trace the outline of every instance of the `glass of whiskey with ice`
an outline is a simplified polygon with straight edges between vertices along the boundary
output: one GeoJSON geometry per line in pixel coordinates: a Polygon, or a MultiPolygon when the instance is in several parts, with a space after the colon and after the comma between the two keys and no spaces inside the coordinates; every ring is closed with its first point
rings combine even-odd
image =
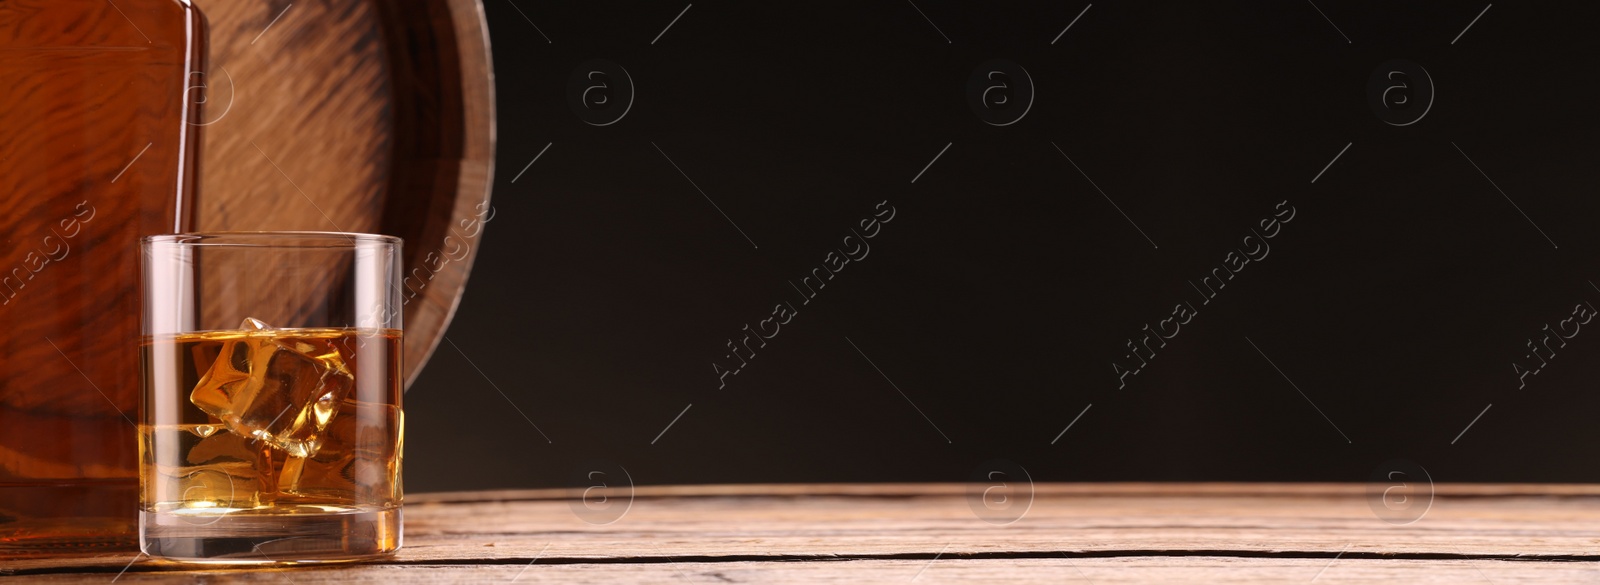
{"type": "Polygon", "coordinates": [[[138,423],[140,459],[140,544],[151,557],[197,562],[284,563],[355,560],[393,553],[402,545],[401,455],[404,423],[402,407],[401,240],[389,236],[324,232],[237,232],[153,236],[142,239],[141,400],[138,423]]]}

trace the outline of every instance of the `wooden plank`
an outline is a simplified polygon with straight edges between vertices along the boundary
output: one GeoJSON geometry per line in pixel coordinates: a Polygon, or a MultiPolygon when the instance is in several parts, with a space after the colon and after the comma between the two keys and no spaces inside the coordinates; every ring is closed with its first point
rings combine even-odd
{"type": "MultiPolygon", "coordinates": [[[[1439,485],[1429,512],[1412,525],[1394,525],[1380,519],[1368,505],[1365,486],[1342,484],[1039,484],[1027,514],[1011,525],[982,522],[972,511],[964,484],[887,485],[639,487],[626,513],[607,525],[590,524],[576,513],[568,489],[413,495],[406,508],[406,549],[389,562],[332,569],[358,575],[396,575],[391,569],[438,574],[437,579],[474,578],[468,567],[524,566],[530,563],[589,568],[597,575],[696,563],[720,566],[740,563],[761,580],[786,580],[790,571],[820,571],[800,580],[835,578],[828,572],[844,565],[878,570],[904,563],[984,563],[992,571],[1010,565],[1049,567],[1057,558],[1072,563],[1131,567],[1159,583],[1180,566],[1202,570],[1262,566],[1262,580],[1284,579],[1268,569],[1338,561],[1355,567],[1394,565],[1401,576],[1435,570],[1451,576],[1495,568],[1513,583],[1526,571],[1597,566],[1600,546],[1600,486],[1439,485]]],[[[86,557],[0,561],[0,569],[42,577],[114,573],[134,558],[130,553],[86,557]]],[[[163,571],[163,566],[139,561],[122,579],[163,571]]],[[[627,574],[652,581],[647,572],[627,574]]]]}
{"type": "Polygon", "coordinates": [[[649,563],[645,564],[575,564],[433,565],[373,566],[167,572],[129,572],[118,577],[116,573],[39,575],[7,579],[7,583],[45,584],[117,581],[117,585],[174,582],[220,584],[293,582],[300,584],[419,583],[556,583],[587,584],[644,583],[768,583],[772,584],[859,583],[953,583],[986,582],[1108,585],[1129,583],[1180,584],[1207,583],[1267,584],[1296,583],[1414,583],[1514,585],[1524,583],[1557,584],[1591,584],[1600,580],[1600,567],[1593,563],[1552,563],[1476,560],[1289,559],[1218,557],[1121,557],[1092,559],[918,560],[859,560],[803,563],[770,561],[649,563]]]}

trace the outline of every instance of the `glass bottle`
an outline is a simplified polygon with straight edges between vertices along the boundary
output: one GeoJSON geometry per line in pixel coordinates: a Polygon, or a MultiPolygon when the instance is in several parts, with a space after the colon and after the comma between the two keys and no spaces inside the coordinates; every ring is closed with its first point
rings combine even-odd
{"type": "Polygon", "coordinates": [[[137,436],[139,311],[138,242],[141,236],[188,231],[195,167],[204,52],[204,19],[189,0],[0,0],[0,558],[65,551],[135,550],[137,539],[137,436]]]}

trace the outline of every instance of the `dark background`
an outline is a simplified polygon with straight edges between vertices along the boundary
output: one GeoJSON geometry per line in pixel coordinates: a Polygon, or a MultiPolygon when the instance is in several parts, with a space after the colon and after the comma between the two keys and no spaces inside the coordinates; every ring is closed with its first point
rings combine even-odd
{"type": "Polygon", "coordinates": [[[679,3],[485,1],[497,68],[500,149],[491,220],[466,295],[444,342],[408,395],[407,485],[412,491],[573,485],[584,465],[620,464],[637,484],[741,482],[961,481],[994,458],[1019,463],[1034,480],[1214,480],[1365,481],[1386,459],[1414,460],[1437,481],[1600,481],[1588,449],[1599,444],[1600,333],[1582,329],[1522,388],[1512,365],[1537,366],[1525,345],[1599,295],[1597,267],[1595,8],[1566,3],[1380,2],[1094,2],[1033,3],[908,1],[783,3],[701,0],[679,3]],[[988,59],[1007,59],[1027,69],[1036,93],[1026,117],[1006,127],[984,124],[968,101],[968,77],[988,59]],[[624,66],[637,89],[625,117],[603,128],[581,121],[567,97],[575,67],[597,57],[624,66]],[[1437,94],[1425,117],[1405,127],[1383,123],[1368,102],[1368,79],[1391,58],[1423,65],[1437,94]],[[1284,200],[1296,210],[1262,261],[1249,264],[1206,306],[1189,283],[1207,275],[1284,200]],[[793,287],[885,200],[896,209],[864,260],[847,265],[804,307],[793,287]],[[1137,365],[1124,345],[1188,300],[1199,313],[1121,390],[1112,364],[1137,365]],[[726,346],[787,300],[800,312],[722,389],[713,368],[735,366],[726,346]]]}

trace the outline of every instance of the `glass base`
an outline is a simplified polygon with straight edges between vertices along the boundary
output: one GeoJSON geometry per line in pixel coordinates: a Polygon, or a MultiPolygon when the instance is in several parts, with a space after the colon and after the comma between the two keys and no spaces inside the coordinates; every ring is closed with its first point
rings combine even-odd
{"type": "Polygon", "coordinates": [[[402,546],[402,513],[400,508],[337,508],[322,506],[313,509],[275,509],[270,513],[238,512],[227,514],[202,514],[140,511],[140,548],[151,557],[187,562],[247,564],[294,563],[351,561],[383,556],[396,552],[402,546]]]}

